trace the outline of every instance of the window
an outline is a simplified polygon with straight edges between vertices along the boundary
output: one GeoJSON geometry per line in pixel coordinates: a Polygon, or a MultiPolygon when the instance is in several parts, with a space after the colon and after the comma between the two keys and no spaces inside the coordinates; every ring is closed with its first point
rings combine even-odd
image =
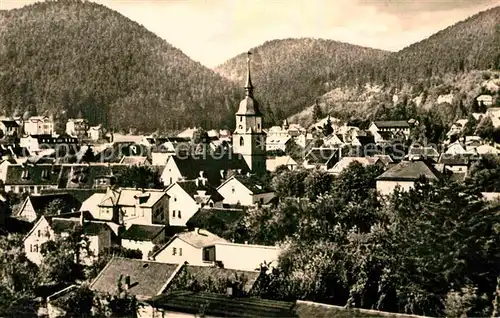
{"type": "Polygon", "coordinates": [[[41,230],[38,230],[37,235],[39,237],[41,237],[41,230]]]}
{"type": "Polygon", "coordinates": [[[260,129],[260,124],[257,124],[257,128],[260,129]]]}
{"type": "Polygon", "coordinates": [[[175,198],[174,196],[174,202],[178,201],[177,200],[176,196],[175,198]]]}
{"type": "Polygon", "coordinates": [[[179,209],[178,214],[178,218],[181,218],[181,212],[179,209]]]}
{"type": "Polygon", "coordinates": [[[177,250],[174,246],[172,250],[172,255],[176,255],[177,254],[177,250]]]}
{"type": "Polygon", "coordinates": [[[176,216],[176,212],[177,211],[173,210],[173,215],[172,215],[174,219],[176,216]]]}
{"type": "Polygon", "coordinates": [[[39,245],[35,244],[33,246],[33,252],[36,252],[34,253],[38,252],[38,246],[39,245]]]}
{"type": "Polygon", "coordinates": [[[240,122],[242,122],[243,118],[243,117],[240,116],[240,122]]]}
{"type": "Polygon", "coordinates": [[[25,169],[26,170],[23,170],[22,174],[22,178],[24,179],[28,179],[29,177],[29,170],[25,169]]]}
{"type": "Polygon", "coordinates": [[[179,248],[179,256],[182,256],[182,248],[179,248]]]}
{"type": "Polygon", "coordinates": [[[240,146],[244,146],[244,139],[241,135],[240,140],[239,144],[240,142],[240,146]]]}
{"type": "Polygon", "coordinates": [[[233,186],[231,190],[234,195],[235,192],[235,187],[233,186]]]}

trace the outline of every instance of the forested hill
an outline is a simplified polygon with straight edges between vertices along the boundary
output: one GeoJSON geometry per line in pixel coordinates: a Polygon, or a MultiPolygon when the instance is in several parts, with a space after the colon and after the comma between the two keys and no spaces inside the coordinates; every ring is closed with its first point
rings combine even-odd
{"type": "Polygon", "coordinates": [[[141,131],[189,126],[208,120],[207,126],[232,123],[232,115],[242,93],[239,87],[200,64],[193,61],[184,54],[138,24],[104,6],[93,3],[73,0],[62,0],[39,3],[14,10],[0,12],[0,107],[5,116],[29,110],[40,114],[53,115],[62,119],[82,113],[93,123],[103,123],[121,129],[136,128],[141,131]]]}
{"type": "MultiPolygon", "coordinates": [[[[255,83],[258,90],[256,96],[274,109],[274,114],[281,118],[290,116],[314,104],[315,98],[332,90],[345,89],[351,90],[363,87],[368,83],[382,87],[386,93],[406,85],[414,86],[418,90],[431,88],[434,79],[447,75],[463,74],[475,70],[500,69],[500,6],[477,14],[445,29],[420,42],[411,45],[398,52],[390,53],[332,41],[309,39],[294,39],[270,41],[251,50],[255,53],[254,71],[255,83]]],[[[243,55],[238,55],[215,69],[218,73],[228,78],[240,80],[243,73],[243,55]]]]}
{"type": "MultiPolygon", "coordinates": [[[[269,41],[260,46],[251,49],[253,60],[252,64],[254,83],[256,87],[255,95],[265,107],[264,111],[266,115],[271,116],[271,108],[275,118],[281,119],[287,116],[298,112],[311,103],[315,98],[338,86],[349,85],[355,85],[358,78],[364,77],[365,73],[373,74],[380,63],[389,53],[385,51],[377,50],[330,40],[306,38],[269,41]]],[[[220,74],[236,82],[241,82],[245,74],[245,54],[241,54],[227,61],[214,69],[220,74]]]]}

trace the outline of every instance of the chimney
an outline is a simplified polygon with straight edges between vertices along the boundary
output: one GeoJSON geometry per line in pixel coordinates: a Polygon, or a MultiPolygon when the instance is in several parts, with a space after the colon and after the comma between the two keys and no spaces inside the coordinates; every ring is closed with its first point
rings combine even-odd
{"type": "Polygon", "coordinates": [[[80,226],[83,226],[85,221],[83,210],[81,213],[80,211],[80,215],[79,222],[80,226]]]}
{"type": "Polygon", "coordinates": [[[128,274],[126,277],[125,275],[125,279],[124,288],[125,290],[129,290],[130,286],[130,277],[128,274]]]}

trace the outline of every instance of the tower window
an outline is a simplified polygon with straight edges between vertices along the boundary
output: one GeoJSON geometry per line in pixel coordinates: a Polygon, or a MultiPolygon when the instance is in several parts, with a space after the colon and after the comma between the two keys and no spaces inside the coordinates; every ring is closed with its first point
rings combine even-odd
{"type": "Polygon", "coordinates": [[[260,129],[260,124],[257,124],[257,128],[260,129]]]}
{"type": "Polygon", "coordinates": [[[244,121],[243,120],[243,117],[240,116],[240,122],[244,121]]]}
{"type": "Polygon", "coordinates": [[[240,137],[240,146],[244,146],[244,138],[242,137],[240,137]]]}

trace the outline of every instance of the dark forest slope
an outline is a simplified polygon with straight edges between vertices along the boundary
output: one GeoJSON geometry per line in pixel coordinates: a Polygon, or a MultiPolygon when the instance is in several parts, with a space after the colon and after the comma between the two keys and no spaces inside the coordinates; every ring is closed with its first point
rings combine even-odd
{"type": "Polygon", "coordinates": [[[0,108],[6,116],[28,110],[57,117],[62,119],[82,113],[93,123],[101,122],[112,127],[123,129],[134,128],[144,131],[175,128],[208,121],[207,126],[232,123],[232,114],[241,93],[235,85],[199,63],[193,61],[183,53],[138,24],[103,6],[88,2],[63,0],[55,2],[46,2],[0,13],[0,108]]]}

